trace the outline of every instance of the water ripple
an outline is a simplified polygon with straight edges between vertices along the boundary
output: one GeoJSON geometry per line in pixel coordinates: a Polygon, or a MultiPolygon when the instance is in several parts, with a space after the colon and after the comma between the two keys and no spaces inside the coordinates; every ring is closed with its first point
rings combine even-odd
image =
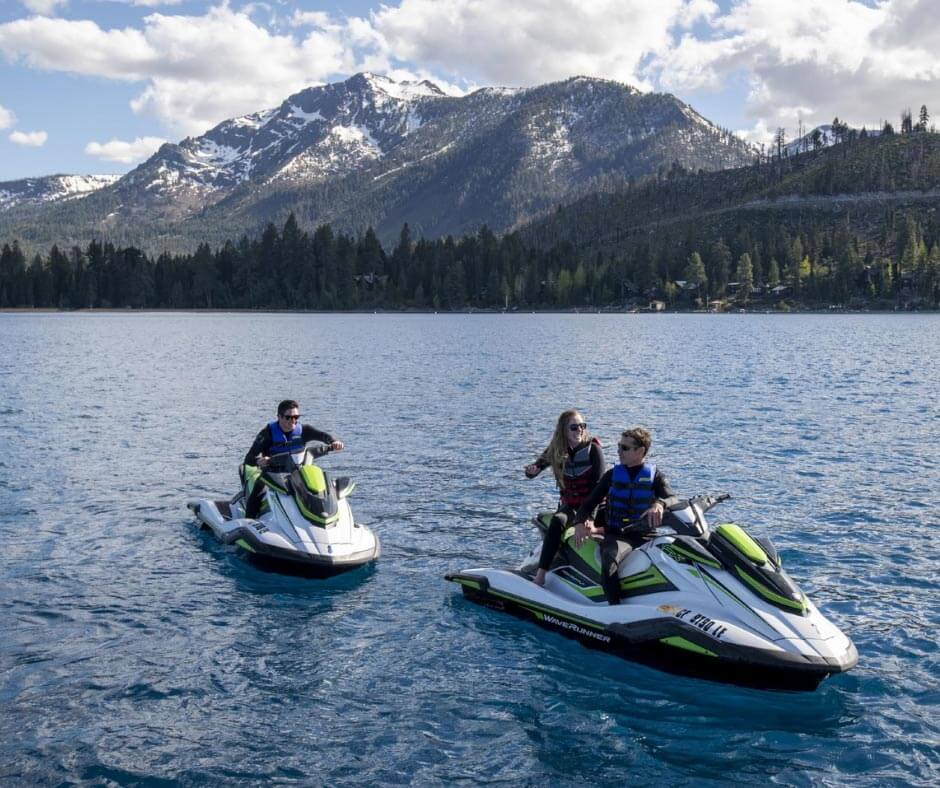
{"type": "Polygon", "coordinates": [[[932,539],[940,509],[936,317],[887,316],[389,315],[133,315],[123,314],[0,315],[0,359],[31,374],[0,377],[0,457],[0,499],[4,561],[0,573],[0,782],[12,784],[166,785],[317,784],[727,785],[931,785],[940,783],[938,549],[932,539]],[[728,490],[735,495],[721,515],[775,538],[787,568],[829,617],[852,634],[861,655],[857,670],[828,680],[813,694],[768,693],[676,677],[591,651],[555,634],[472,605],[441,577],[466,565],[510,565],[536,540],[530,516],[555,502],[550,473],[526,482],[521,470],[544,446],[559,410],[580,407],[609,453],[624,426],[643,423],[654,431],[654,458],[682,493],[728,490]],[[182,501],[189,495],[229,494],[245,447],[281,396],[298,396],[310,422],[339,434],[349,448],[323,462],[331,471],[356,477],[355,510],[382,538],[384,556],[376,566],[321,583],[259,571],[194,527],[182,501]],[[279,366],[274,386],[264,348],[288,348],[292,357],[279,366]]]}

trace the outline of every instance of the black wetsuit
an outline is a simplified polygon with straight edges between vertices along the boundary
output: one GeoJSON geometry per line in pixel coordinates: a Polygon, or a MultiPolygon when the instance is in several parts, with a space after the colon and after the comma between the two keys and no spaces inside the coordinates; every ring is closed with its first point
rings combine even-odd
{"type": "MultiPolygon", "coordinates": [[[[634,533],[622,534],[605,525],[605,535],[601,545],[601,580],[609,605],[619,604],[621,596],[619,577],[619,569],[623,561],[632,551],[646,540],[644,536],[634,533]]],[[[607,497],[610,488],[613,468],[606,472],[592,491],[579,508],[575,516],[575,522],[579,523],[589,518],[597,505],[607,497]]],[[[657,500],[662,501],[675,496],[663,473],[657,468],[653,482],[653,491],[657,500]]],[[[642,467],[642,464],[627,469],[631,480],[635,480],[642,467]]]]}
{"type": "MultiPolygon", "coordinates": [[[[544,538],[538,566],[544,570],[549,569],[560,545],[563,534],[575,513],[575,508],[561,500],[555,514],[550,522],[548,530],[544,538]]],[[[593,490],[606,469],[606,462],[601,447],[592,441],[590,451],[591,468],[588,474],[589,487],[593,490]]],[[[542,456],[534,463],[542,469],[551,466],[542,456]]],[[[568,453],[569,458],[573,457],[575,453],[583,447],[583,442],[573,449],[569,448],[568,453]]]]}
{"type": "MultiPolygon", "coordinates": [[[[268,456],[273,443],[273,438],[269,426],[265,426],[258,434],[243,461],[245,465],[257,466],[258,455],[268,456]]],[[[245,517],[253,519],[257,517],[265,491],[265,485],[259,481],[254,486],[245,506],[245,517]]],[[[302,427],[301,437],[304,442],[317,441],[328,444],[336,440],[333,436],[305,423],[302,427]]]]}

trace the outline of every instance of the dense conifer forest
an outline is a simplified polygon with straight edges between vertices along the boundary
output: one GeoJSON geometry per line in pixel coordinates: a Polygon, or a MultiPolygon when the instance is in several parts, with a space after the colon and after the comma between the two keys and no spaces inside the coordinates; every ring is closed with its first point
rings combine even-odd
{"type": "Polygon", "coordinates": [[[617,192],[590,196],[500,238],[485,228],[459,238],[414,239],[406,223],[394,248],[384,249],[371,229],[357,236],[336,232],[327,225],[305,231],[292,213],[282,225],[269,224],[260,236],[229,241],[214,249],[204,242],[191,254],[148,254],[138,248],[97,241],[27,257],[16,240],[5,243],[0,252],[0,307],[66,308],[359,309],[557,309],[648,308],[657,301],[669,308],[937,308],[940,294],[940,135],[915,130],[873,138],[850,136],[834,147],[785,158],[781,152],[744,168],[713,173],[689,172],[677,166],[646,181],[626,184],[617,192]]]}

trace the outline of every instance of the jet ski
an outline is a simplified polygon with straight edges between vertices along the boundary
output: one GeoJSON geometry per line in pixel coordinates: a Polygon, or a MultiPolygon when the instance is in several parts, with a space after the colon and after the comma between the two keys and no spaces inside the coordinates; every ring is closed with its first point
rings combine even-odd
{"type": "MultiPolygon", "coordinates": [[[[472,568],[445,576],[462,587],[465,598],[489,608],[508,612],[596,648],[673,673],[766,689],[813,690],[829,675],[848,671],[857,664],[858,654],[853,642],[822,614],[784,571],[779,553],[769,539],[752,537],[736,523],[709,524],[704,514],[730,496],[725,494],[676,501],[666,508],[661,525],[622,562],[619,575],[623,599],[619,605],[608,605],[601,585],[599,541],[588,539],[579,549],[575,544],[573,527],[567,530],[543,588],[533,582],[541,545],[537,545],[516,570],[472,568]]],[[[544,537],[553,513],[542,513],[534,521],[544,537]]],[[[646,535],[646,522],[634,522],[624,530],[646,535]]]]}
{"type": "Polygon", "coordinates": [[[349,477],[333,478],[313,461],[329,452],[329,446],[307,446],[296,455],[275,453],[266,469],[242,466],[243,488],[229,500],[189,499],[186,504],[196,516],[202,528],[210,530],[221,543],[238,547],[251,560],[262,567],[291,574],[326,577],[350,570],[376,560],[380,554],[380,543],[374,532],[364,525],[355,522],[348,500],[356,485],[349,477]],[[261,512],[256,520],[244,517],[246,494],[252,484],[264,484],[267,489],[261,512]]]}

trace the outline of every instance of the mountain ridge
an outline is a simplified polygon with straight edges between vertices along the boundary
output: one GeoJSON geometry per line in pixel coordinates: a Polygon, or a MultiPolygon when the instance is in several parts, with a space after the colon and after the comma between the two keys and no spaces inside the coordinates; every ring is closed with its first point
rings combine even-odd
{"type": "Polygon", "coordinates": [[[577,77],[528,88],[481,88],[464,96],[451,96],[429,81],[404,83],[364,71],[344,81],[298,91],[276,107],[224,121],[203,134],[165,145],[125,176],[71,206],[37,206],[0,212],[0,233],[9,237],[27,225],[28,238],[41,242],[81,242],[95,236],[144,245],[155,242],[175,249],[261,230],[268,221],[280,222],[292,211],[306,227],[326,223],[357,233],[372,225],[384,240],[391,240],[407,221],[419,235],[438,236],[468,232],[486,224],[496,231],[505,231],[560,203],[619,181],[648,177],[677,163],[692,169],[718,169],[748,163],[756,151],[670,94],[645,93],[611,80],[577,77]]]}

